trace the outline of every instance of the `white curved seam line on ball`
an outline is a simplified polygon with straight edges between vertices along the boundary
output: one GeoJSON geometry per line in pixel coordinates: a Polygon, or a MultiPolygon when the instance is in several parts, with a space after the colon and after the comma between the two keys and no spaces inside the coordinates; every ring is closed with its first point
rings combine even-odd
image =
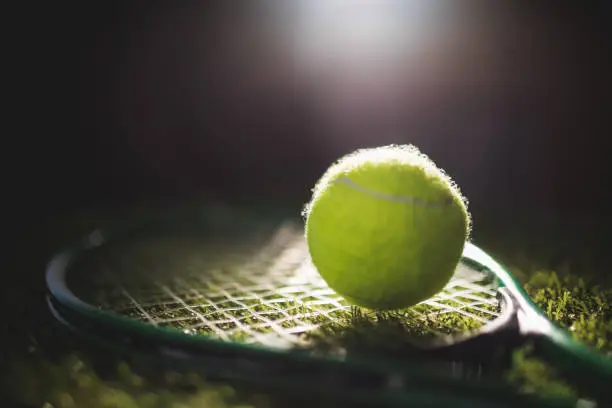
{"type": "Polygon", "coordinates": [[[429,207],[446,206],[451,204],[452,200],[445,201],[429,202],[421,200],[417,198],[406,196],[401,196],[378,192],[362,186],[356,183],[352,180],[345,177],[335,179],[332,183],[342,183],[354,189],[365,193],[373,197],[395,202],[406,203],[424,207],[429,207]]]}

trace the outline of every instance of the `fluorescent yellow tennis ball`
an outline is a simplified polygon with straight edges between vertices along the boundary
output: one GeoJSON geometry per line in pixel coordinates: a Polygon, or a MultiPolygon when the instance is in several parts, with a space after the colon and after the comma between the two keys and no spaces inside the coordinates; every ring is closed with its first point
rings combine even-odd
{"type": "Polygon", "coordinates": [[[392,145],[359,150],[342,158],[330,167],[316,184],[311,201],[306,206],[303,214],[306,218],[305,234],[312,262],[329,287],[352,304],[379,310],[400,309],[415,305],[440,291],[449,281],[459,261],[470,232],[471,222],[467,207],[467,202],[454,182],[425,155],[412,145],[392,145]]]}

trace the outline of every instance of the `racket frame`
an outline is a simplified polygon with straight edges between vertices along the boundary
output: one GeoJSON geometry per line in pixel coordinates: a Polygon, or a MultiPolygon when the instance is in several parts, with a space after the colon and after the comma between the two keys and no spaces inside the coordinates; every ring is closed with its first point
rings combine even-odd
{"type": "MultiPolygon", "coordinates": [[[[246,378],[266,378],[268,382],[284,383],[288,375],[284,370],[290,370],[293,376],[298,365],[302,373],[309,373],[308,380],[319,379],[324,384],[342,373],[341,377],[347,379],[347,384],[377,384],[378,393],[399,377],[418,383],[423,382],[451,387],[458,379],[443,378],[436,370],[427,371],[422,365],[414,372],[401,363],[372,361],[362,358],[340,358],[329,356],[315,356],[306,350],[294,349],[277,350],[250,344],[225,342],[205,335],[191,336],[169,327],[155,327],[148,324],[101,310],[75,296],[66,283],[66,275],[74,263],[83,253],[134,233],[140,233],[156,225],[148,221],[122,232],[90,235],[77,245],[55,255],[48,265],[46,272],[49,307],[58,321],[73,331],[118,350],[139,350],[140,358],[155,359],[180,365],[205,365],[205,361],[218,367],[224,364],[231,368],[223,372],[210,373],[225,377],[239,376],[246,378]]],[[[423,345],[423,357],[471,361],[475,363],[484,362],[494,354],[505,353],[505,359],[511,358],[512,351],[523,344],[532,343],[537,353],[562,370],[588,392],[601,397],[612,382],[612,362],[585,345],[575,341],[567,331],[547,318],[545,313],[533,302],[508,270],[472,242],[466,242],[463,260],[475,268],[487,270],[496,277],[500,286],[499,292],[501,309],[500,317],[486,324],[477,334],[453,339],[449,338],[423,345]]],[[[493,383],[484,388],[496,389],[493,383]]]]}

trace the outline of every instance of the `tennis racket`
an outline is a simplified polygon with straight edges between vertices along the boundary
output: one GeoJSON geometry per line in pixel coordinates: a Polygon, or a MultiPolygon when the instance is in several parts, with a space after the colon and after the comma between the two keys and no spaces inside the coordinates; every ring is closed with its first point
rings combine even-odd
{"type": "Polygon", "coordinates": [[[416,400],[447,402],[465,397],[471,407],[492,397],[500,407],[502,398],[514,406],[520,397],[486,380],[507,368],[512,351],[527,343],[591,396],[606,398],[606,389],[612,382],[612,362],[581,344],[545,317],[509,272],[474,244],[468,243],[454,275],[444,290],[426,301],[405,310],[384,314],[353,308],[327,286],[309,261],[301,220],[281,220],[273,216],[243,212],[209,213],[202,211],[151,219],[112,231],[95,230],[74,247],[55,255],[47,268],[48,303],[57,321],[72,331],[123,356],[163,367],[195,368],[211,376],[316,392],[349,395],[362,401],[381,402],[416,400]],[[440,376],[440,367],[453,372],[454,376],[440,376]],[[456,381],[479,377],[487,386],[471,381],[456,381]],[[438,392],[441,387],[454,396],[438,392]]]}

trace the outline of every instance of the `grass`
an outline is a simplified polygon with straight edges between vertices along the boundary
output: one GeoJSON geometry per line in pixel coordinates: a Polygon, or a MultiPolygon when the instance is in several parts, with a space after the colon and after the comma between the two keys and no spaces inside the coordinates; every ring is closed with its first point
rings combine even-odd
{"type": "MultiPolygon", "coordinates": [[[[554,271],[538,271],[531,276],[524,285],[527,292],[539,307],[553,320],[569,331],[575,339],[591,346],[612,359],[612,289],[594,284],[588,285],[582,277],[572,274],[565,273],[561,275],[554,271]]],[[[511,370],[507,374],[507,379],[516,384],[526,392],[535,392],[579,398],[580,396],[575,389],[556,373],[552,367],[534,357],[531,347],[527,347],[519,352],[515,353],[514,360],[511,370]]]]}
{"type": "MultiPolygon", "coordinates": [[[[136,375],[124,361],[108,362],[101,367],[95,358],[77,344],[59,341],[50,334],[35,330],[29,321],[35,321],[39,313],[26,310],[26,305],[14,300],[10,305],[23,309],[22,320],[8,323],[5,333],[14,333],[14,348],[7,360],[10,376],[6,376],[8,389],[13,398],[27,407],[177,407],[268,407],[301,406],[343,406],[337,401],[320,402],[315,396],[296,399],[279,393],[247,388],[236,384],[220,384],[191,373],[157,373],[151,376],[136,375]]],[[[574,337],[608,354],[612,353],[612,290],[605,251],[598,250],[600,240],[589,228],[578,232],[568,228],[563,235],[548,226],[541,226],[534,222],[523,228],[516,225],[477,230],[476,242],[508,266],[522,281],[527,292],[550,317],[569,330],[574,337]]],[[[442,317],[406,320],[402,313],[369,313],[352,308],[351,313],[335,310],[335,325],[325,325],[307,335],[309,341],[320,348],[342,346],[348,349],[359,348],[360,352],[398,356],[398,349],[415,336],[427,335],[433,329],[443,332],[450,326],[472,329],[480,325],[478,321],[466,318],[460,321],[449,315],[442,317]]],[[[511,366],[504,372],[504,380],[522,392],[579,399],[577,391],[551,367],[533,357],[530,347],[514,352],[511,366]]],[[[77,232],[85,231],[97,224],[97,220],[84,216],[75,231],[59,228],[65,235],[64,239],[53,232],[41,256],[46,257],[62,242],[70,242],[77,232]]],[[[311,312],[306,302],[296,302],[289,305],[295,314],[304,316],[311,312]]],[[[29,295],[25,285],[21,292],[18,288],[10,295],[19,300],[42,294],[40,288],[29,295]]],[[[269,307],[255,311],[259,313],[276,313],[278,308],[269,307]]],[[[321,316],[314,314],[309,323],[323,323],[321,316]]],[[[252,304],[245,300],[244,305],[261,309],[261,303],[252,304]]],[[[236,337],[248,338],[248,334],[237,330],[236,337]]],[[[223,321],[224,315],[210,315],[218,322],[223,321]]],[[[218,323],[222,329],[229,329],[232,323],[218,323]]],[[[432,316],[425,311],[421,316],[432,316]]]]}
{"type": "Polygon", "coordinates": [[[604,287],[594,284],[587,284],[583,278],[575,275],[568,275],[560,276],[553,271],[535,273],[524,286],[530,296],[549,317],[570,331],[576,339],[585,343],[605,353],[612,353],[612,288],[604,287]]]}

